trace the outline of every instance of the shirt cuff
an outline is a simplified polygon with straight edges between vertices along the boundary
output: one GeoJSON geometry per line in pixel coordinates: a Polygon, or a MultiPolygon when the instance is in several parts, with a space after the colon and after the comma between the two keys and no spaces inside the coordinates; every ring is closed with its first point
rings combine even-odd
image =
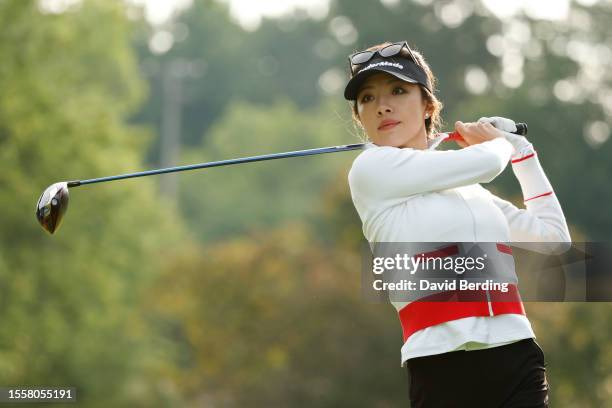
{"type": "Polygon", "coordinates": [[[523,198],[525,202],[535,199],[553,194],[553,188],[545,174],[535,151],[532,148],[521,153],[520,157],[512,159],[512,169],[521,187],[523,198]]]}

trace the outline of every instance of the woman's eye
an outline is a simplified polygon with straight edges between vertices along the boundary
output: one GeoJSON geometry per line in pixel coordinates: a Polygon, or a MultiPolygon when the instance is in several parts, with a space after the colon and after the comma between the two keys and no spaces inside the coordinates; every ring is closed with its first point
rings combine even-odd
{"type": "Polygon", "coordinates": [[[371,100],[372,96],[370,95],[364,95],[363,97],[362,95],[361,102],[364,103],[365,103],[371,100]]]}
{"type": "Polygon", "coordinates": [[[399,87],[395,87],[392,92],[394,94],[401,94],[406,92],[403,88],[399,87]]]}

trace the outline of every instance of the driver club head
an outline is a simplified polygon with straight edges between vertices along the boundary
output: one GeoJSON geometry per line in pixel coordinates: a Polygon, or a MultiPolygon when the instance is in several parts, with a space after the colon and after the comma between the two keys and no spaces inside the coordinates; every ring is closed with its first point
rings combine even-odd
{"type": "Polygon", "coordinates": [[[36,212],[36,216],[41,226],[52,235],[59,227],[63,217],[67,209],[69,201],[69,197],[68,186],[66,182],[60,182],[51,185],[43,192],[38,201],[36,212]]]}

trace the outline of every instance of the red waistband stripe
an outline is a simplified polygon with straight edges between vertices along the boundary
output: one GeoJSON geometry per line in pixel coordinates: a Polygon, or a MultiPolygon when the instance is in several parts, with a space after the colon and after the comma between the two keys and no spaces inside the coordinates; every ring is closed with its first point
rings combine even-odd
{"type": "MultiPolygon", "coordinates": [[[[417,255],[415,258],[419,258],[424,259],[446,257],[456,255],[459,253],[459,249],[458,245],[450,245],[452,246],[445,247],[441,249],[417,255]]],[[[500,252],[512,255],[512,248],[506,244],[497,243],[496,246],[500,252]]]]}
{"type": "Polygon", "coordinates": [[[507,245],[498,243],[497,242],[496,246],[499,252],[505,253],[511,255],[512,255],[513,252],[511,247],[507,245]]]}
{"type": "Polygon", "coordinates": [[[459,249],[458,245],[452,245],[447,247],[434,251],[423,253],[415,257],[416,258],[427,259],[431,258],[435,258],[446,257],[456,255],[459,253],[459,249]]]}
{"type": "Polygon", "coordinates": [[[404,343],[412,334],[420,330],[446,322],[469,317],[484,317],[505,314],[526,314],[516,285],[509,284],[509,291],[505,293],[498,291],[488,291],[490,303],[487,298],[487,291],[482,290],[468,291],[447,291],[428,296],[408,304],[399,311],[399,317],[402,327],[404,343]]]}

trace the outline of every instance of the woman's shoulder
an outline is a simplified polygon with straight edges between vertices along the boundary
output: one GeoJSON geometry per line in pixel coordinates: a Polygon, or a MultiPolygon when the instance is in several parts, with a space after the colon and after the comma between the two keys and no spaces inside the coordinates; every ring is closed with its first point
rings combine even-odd
{"type": "Polygon", "coordinates": [[[364,169],[370,172],[377,169],[380,171],[385,168],[390,167],[395,167],[400,162],[404,165],[408,164],[409,160],[408,159],[423,152],[419,150],[411,148],[401,148],[390,146],[380,146],[372,143],[368,143],[364,146],[364,150],[354,159],[351,169],[357,171],[361,169],[364,169]]]}
{"type": "Polygon", "coordinates": [[[372,170],[372,166],[379,166],[382,160],[384,160],[394,153],[393,150],[400,150],[390,146],[379,146],[372,143],[366,143],[364,146],[364,150],[354,159],[349,173],[355,173],[364,170],[368,172],[372,170]]]}
{"type": "Polygon", "coordinates": [[[349,182],[352,186],[359,184],[371,186],[385,182],[387,178],[401,176],[401,172],[412,171],[411,156],[419,151],[411,148],[400,148],[389,146],[380,146],[372,144],[367,144],[364,149],[354,160],[348,174],[349,182]]]}

